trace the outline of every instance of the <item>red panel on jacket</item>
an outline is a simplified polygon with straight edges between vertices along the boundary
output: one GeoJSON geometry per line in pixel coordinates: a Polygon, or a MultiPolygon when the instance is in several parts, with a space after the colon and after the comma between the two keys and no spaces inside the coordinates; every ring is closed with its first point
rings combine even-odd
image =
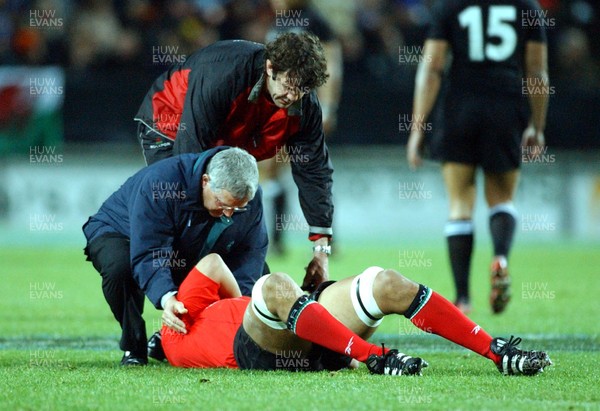
{"type": "Polygon", "coordinates": [[[188,87],[188,77],[191,69],[187,69],[174,72],[163,84],[163,90],[155,93],[152,97],[153,112],[155,116],[153,121],[157,130],[174,140],[178,131],[181,118],[183,111],[184,102],[188,87]]]}

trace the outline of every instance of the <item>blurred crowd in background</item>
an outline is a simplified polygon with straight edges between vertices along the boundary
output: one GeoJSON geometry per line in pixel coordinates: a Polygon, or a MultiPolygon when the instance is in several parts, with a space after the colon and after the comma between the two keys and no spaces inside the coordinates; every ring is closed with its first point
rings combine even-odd
{"type": "MultiPolygon", "coordinates": [[[[70,0],[0,0],[0,60],[4,64],[18,64],[37,65],[54,64],[84,70],[100,66],[138,66],[151,65],[152,48],[158,45],[179,47],[180,53],[188,55],[200,48],[221,39],[243,38],[263,43],[267,32],[276,20],[276,13],[287,8],[314,8],[328,23],[343,46],[344,60],[347,68],[358,65],[374,77],[389,76],[388,70],[396,71],[399,45],[421,45],[429,19],[430,0],[163,0],[125,0],[121,1],[91,0],[74,1],[70,0]],[[50,19],[55,19],[58,24],[52,25],[50,19]]],[[[556,18],[556,29],[549,27],[548,33],[551,50],[550,63],[553,77],[569,77],[572,81],[597,86],[600,43],[591,41],[600,37],[600,6],[590,0],[543,0],[539,2],[551,18],[556,18]]]]}
{"type": "MultiPolygon", "coordinates": [[[[264,43],[268,30],[276,23],[278,17],[285,17],[290,24],[294,24],[294,17],[304,18],[284,11],[288,9],[309,9],[323,18],[342,47],[345,79],[351,81],[344,88],[352,87],[352,80],[359,79],[382,85],[382,90],[401,89],[407,95],[411,94],[416,66],[398,64],[399,49],[415,46],[422,46],[430,17],[431,0],[114,0],[0,0],[0,62],[4,65],[58,65],[67,69],[67,75],[89,80],[97,72],[114,71],[140,73],[148,87],[153,78],[169,66],[156,63],[157,47],[169,47],[181,56],[191,55],[197,49],[221,39],[241,38],[264,43]]],[[[589,0],[541,0],[540,4],[553,24],[547,28],[550,54],[549,58],[551,83],[568,82],[569,87],[583,91],[600,88],[600,42],[592,40],[600,38],[600,2],[589,0]]],[[[128,113],[128,122],[133,113],[128,113]]]]}

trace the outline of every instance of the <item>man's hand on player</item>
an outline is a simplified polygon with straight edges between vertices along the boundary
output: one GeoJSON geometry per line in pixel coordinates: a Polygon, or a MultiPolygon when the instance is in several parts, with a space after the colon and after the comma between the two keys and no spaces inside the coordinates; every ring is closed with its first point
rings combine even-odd
{"type": "Polygon", "coordinates": [[[301,287],[302,290],[310,292],[314,291],[322,282],[328,280],[328,258],[327,254],[316,252],[306,269],[306,273],[301,287]]]}
{"type": "Polygon", "coordinates": [[[170,329],[177,332],[185,334],[188,333],[186,329],[185,324],[179,317],[179,315],[184,314],[188,312],[183,303],[176,299],[174,295],[167,299],[163,308],[162,320],[165,325],[170,329]]]}
{"type": "Polygon", "coordinates": [[[415,170],[422,165],[422,153],[424,140],[424,136],[422,132],[417,129],[413,129],[409,137],[407,145],[407,159],[409,166],[412,170],[415,170]]]}

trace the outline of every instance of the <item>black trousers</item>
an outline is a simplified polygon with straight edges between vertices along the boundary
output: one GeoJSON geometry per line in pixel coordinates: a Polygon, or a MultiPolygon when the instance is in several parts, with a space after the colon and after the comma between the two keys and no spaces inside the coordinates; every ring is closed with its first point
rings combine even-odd
{"type": "Polygon", "coordinates": [[[137,132],[138,136],[138,140],[141,144],[146,165],[150,165],[160,160],[174,156],[173,155],[173,141],[166,138],[157,133],[153,130],[142,123],[139,123],[137,132]]]}
{"type": "Polygon", "coordinates": [[[130,263],[130,243],[128,238],[116,233],[109,233],[101,236],[91,242],[86,248],[85,252],[91,262],[102,278],[102,288],[105,298],[122,330],[120,345],[121,350],[130,351],[140,357],[147,357],[147,339],[145,323],[142,317],[145,295],[134,280],[130,263]]]}

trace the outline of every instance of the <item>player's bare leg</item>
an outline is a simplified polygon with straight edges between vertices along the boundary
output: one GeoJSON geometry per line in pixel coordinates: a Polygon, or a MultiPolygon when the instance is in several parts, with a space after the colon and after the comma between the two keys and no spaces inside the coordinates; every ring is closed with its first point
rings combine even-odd
{"type": "MultiPolygon", "coordinates": [[[[277,355],[298,353],[303,357],[307,356],[313,347],[310,341],[336,353],[350,357],[361,362],[366,362],[371,372],[379,374],[400,375],[410,375],[419,374],[426,363],[420,359],[407,356],[395,350],[387,350],[382,347],[369,343],[348,328],[331,314],[319,303],[305,295],[289,276],[281,273],[275,273],[261,278],[253,289],[252,301],[245,314],[243,322],[243,330],[252,340],[261,349],[277,355]]],[[[237,361],[241,368],[253,368],[252,361],[237,361]]]]}
{"type": "Polygon", "coordinates": [[[449,256],[452,271],[456,290],[456,297],[455,304],[463,313],[469,313],[471,309],[469,290],[469,282],[471,258],[473,249],[474,230],[472,220],[476,194],[475,166],[461,163],[447,162],[442,165],[442,172],[449,200],[449,217],[445,227],[445,235],[447,239],[449,256]]]}
{"type": "Polygon", "coordinates": [[[513,204],[513,200],[520,174],[518,169],[503,173],[485,173],[485,196],[490,210],[489,217],[490,228],[494,249],[494,256],[490,267],[491,279],[490,303],[493,313],[502,313],[510,300],[510,279],[508,271],[508,257],[515,231],[517,214],[513,204]]]}
{"type": "Polygon", "coordinates": [[[552,363],[545,352],[526,352],[515,348],[521,339],[494,339],[445,298],[423,285],[415,283],[394,270],[385,270],[379,267],[370,267],[358,276],[340,281],[326,288],[319,297],[319,302],[353,331],[365,338],[371,334],[384,316],[390,314],[404,315],[416,326],[426,332],[436,334],[473,351],[493,361],[501,372],[508,374],[517,374],[532,375],[542,371],[552,363]]]}
{"type": "Polygon", "coordinates": [[[242,295],[241,291],[233,274],[229,268],[218,254],[211,253],[201,259],[195,266],[196,270],[200,273],[220,284],[219,294],[222,299],[238,297],[242,295]]]}

